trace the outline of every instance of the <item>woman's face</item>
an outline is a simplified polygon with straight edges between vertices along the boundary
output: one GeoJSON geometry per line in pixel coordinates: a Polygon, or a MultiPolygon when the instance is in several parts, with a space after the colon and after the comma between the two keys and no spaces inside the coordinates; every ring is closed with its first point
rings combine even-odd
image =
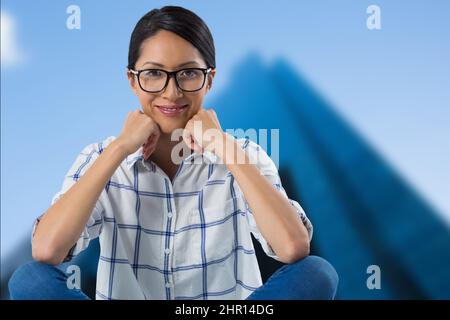
{"type": "MultiPolygon", "coordinates": [[[[207,77],[204,85],[201,90],[194,92],[184,92],[179,89],[176,84],[172,76],[165,90],[157,93],[149,93],[142,90],[139,85],[136,76],[130,73],[128,75],[132,89],[139,99],[144,113],[151,117],[160,127],[162,133],[169,134],[174,130],[178,128],[184,128],[186,124],[198,111],[202,105],[205,94],[209,91],[216,70],[212,70],[207,77]],[[174,105],[182,106],[187,105],[181,113],[169,116],[163,113],[158,106],[172,106],[174,105]]],[[[192,44],[172,32],[161,30],[153,36],[147,39],[142,43],[140,55],[135,65],[135,70],[150,69],[160,69],[168,71],[175,71],[186,68],[208,68],[200,53],[192,44]]]]}

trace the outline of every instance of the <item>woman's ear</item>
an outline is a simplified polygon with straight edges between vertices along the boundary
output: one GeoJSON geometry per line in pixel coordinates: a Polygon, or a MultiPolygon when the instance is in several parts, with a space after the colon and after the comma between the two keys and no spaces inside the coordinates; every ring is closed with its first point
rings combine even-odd
{"type": "Polygon", "coordinates": [[[127,71],[127,76],[130,83],[130,86],[135,95],[138,96],[138,83],[137,83],[135,75],[128,70],[127,71]]]}
{"type": "Polygon", "coordinates": [[[214,69],[212,69],[208,76],[207,91],[209,91],[211,89],[213,81],[214,75],[215,77],[216,70],[214,69]]]}

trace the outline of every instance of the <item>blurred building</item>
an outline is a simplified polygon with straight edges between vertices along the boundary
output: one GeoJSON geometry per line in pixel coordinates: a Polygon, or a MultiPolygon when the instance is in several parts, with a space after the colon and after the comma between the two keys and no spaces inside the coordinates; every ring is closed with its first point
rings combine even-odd
{"type": "Polygon", "coordinates": [[[394,172],[390,167],[334,109],[332,105],[319,94],[284,60],[279,60],[269,66],[265,65],[257,55],[248,57],[235,68],[229,87],[210,105],[218,110],[218,115],[224,128],[280,128],[280,173],[289,195],[301,203],[314,225],[313,253],[320,255],[331,261],[340,275],[339,299],[407,299],[424,298],[429,299],[450,298],[450,231],[448,227],[423,199],[394,172]],[[366,283],[368,277],[367,268],[372,265],[380,266],[381,273],[381,290],[369,290],[366,283]]]}

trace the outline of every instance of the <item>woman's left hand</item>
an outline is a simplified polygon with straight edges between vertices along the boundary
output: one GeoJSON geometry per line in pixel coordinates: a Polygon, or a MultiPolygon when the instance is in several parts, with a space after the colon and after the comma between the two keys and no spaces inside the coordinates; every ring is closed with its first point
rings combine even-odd
{"type": "Polygon", "coordinates": [[[222,148],[224,139],[224,134],[215,111],[211,108],[207,109],[201,107],[197,114],[196,114],[187,122],[183,135],[183,139],[188,146],[196,152],[201,153],[208,151],[218,154],[219,148],[222,148]]]}

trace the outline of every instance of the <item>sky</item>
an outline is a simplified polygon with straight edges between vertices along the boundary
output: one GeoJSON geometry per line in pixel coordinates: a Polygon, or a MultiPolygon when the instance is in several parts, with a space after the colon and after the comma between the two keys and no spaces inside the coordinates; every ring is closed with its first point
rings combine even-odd
{"type": "Polygon", "coordinates": [[[336,109],[437,211],[445,221],[450,222],[450,124],[450,50],[449,1],[389,1],[316,0],[312,1],[236,1],[98,1],[2,0],[1,6],[1,256],[8,255],[30,229],[33,219],[47,209],[53,196],[61,186],[63,177],[79,152],[88,144],[119,134],[128,111],[140,108],[130,89],[125,74],[129,38],[133,28],[140,17],[153,8],[169,4],[180,5],[192,10],[205,20],[212,32],[216,47],[217,73],[211,94],[207,97],[205,107],[225,87],[234,66],[251,52],[256,52],[268,63],[277,58],[287,59],[336,109]],[[368,30],[366,8],[372,4],[379,5],[381,12],[381,30],[368,30]],[[68,29],[66,25],[69,5],[79,5],[81,16],[80,29],[68,29]]]}

